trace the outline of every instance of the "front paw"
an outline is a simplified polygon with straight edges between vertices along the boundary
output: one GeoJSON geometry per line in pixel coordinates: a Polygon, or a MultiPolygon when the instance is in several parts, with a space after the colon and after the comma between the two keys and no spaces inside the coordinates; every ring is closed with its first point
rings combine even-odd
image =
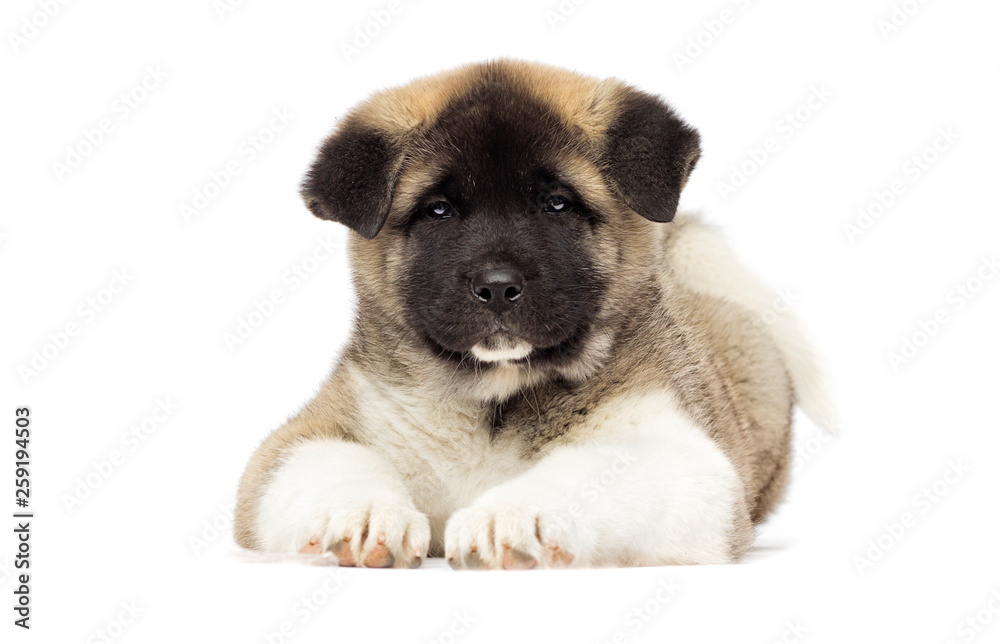
{"type": "Polygon", "coordinates": [[[536,504],[514,500],[481,499],[471,506],[455,513],[448,521],[445,532],[445,549],[448,562],[454,569],[528,569],[536,567],[559,568],[568,566],[574,562],[580,563],[583,548],[573,529],[573,522],[568,512],[542,508],[536,504]]]}
{"type": "Polygon", "coordinates": [[[301,444],[288,453],[282,466],[276,470],[260,501],[257,517],[258,544],[264,551],[321,555],[332,554],[340,565],[363,567],[416,567],[426,557],[430,539],[429,519],[416,509],[409,495],[389,465],[367,447],[333,440],[318,440],[301,444]]]}
{"type": "Polygon", "coordinates": [[[391,499],[335,504],[328,507],[316,508],[314,517],[300,533],[298,553],[317,554],[332,553],[340,566],[376,568],[396,567],[401,569],[418,567],[427,553],[430,539],[430,530],[427,517],[416,510],[407,501],[391,499]]]}

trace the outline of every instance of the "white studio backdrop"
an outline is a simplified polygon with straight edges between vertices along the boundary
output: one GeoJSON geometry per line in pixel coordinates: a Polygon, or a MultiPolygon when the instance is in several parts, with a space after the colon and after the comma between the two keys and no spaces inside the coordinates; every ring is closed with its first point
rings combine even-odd
{"type": "Polygon", "coordinates": [[[1000,4],[891,0],[806,3],[788,0],[663,3],[606,0],[486,3],[426,0],[343,3],[204,0],[170,3],[11,0],[0,14],[2,111],[0,218],[0,405],[4,510],[0,557],[4,642],[512,642],[992,642],[1000,638],[1000,437],[997,417],[1000,227],[996,203],[1000,53],[996,33],[1000,4]],[[237,478],[256,444],[314,393],[346,339],[354,304],[344,250],[346,230],[310,216],[296,187],[319,142],[349,107],[380,88],[470,61],[502,56],[536,60],[624,80],[664,97],[701,131],[704,154],[681,202],[721,227],[745,259],[806,322],[829,364],[843,426],[836,440],[799,418],[795,477],[785,505],[761,528],[756,548],[740,566],[459,574],[434,561],[417,571],[330,569],[285,563],[250,563],[236,554],[229,532],[237,478]],[[14,627],[19,573],[14,518],[15,408],[31,408],[31,630],[14,627]]]}

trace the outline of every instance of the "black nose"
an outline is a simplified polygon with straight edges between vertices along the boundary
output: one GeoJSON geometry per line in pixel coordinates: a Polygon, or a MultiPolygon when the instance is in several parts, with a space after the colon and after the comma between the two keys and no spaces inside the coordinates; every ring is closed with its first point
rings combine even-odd
{"type": "Polygon", "coordinates": [[[507,267],[499,267],[480,271],[473,276],[471,282],[471,289],[474,295],[479,301],[500,313],[514,306],[521,296],[525,285],[523,275],[517,270],[507,267]]]}

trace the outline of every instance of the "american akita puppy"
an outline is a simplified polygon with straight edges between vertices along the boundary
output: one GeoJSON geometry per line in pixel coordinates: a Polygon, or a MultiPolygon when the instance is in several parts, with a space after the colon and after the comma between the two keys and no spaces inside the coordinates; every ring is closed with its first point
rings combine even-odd
{"type": "Polygon", "coordinates": [[[689,218],[674,219],[681,190],[700,156],[699,135],[659,99],[616,80],[600,80],[541,65],[503,60],[467,66],[377,94],[350,113],[323,145],[302,186],[303,199],[314,214],[352,228],[349,249],[359,307],[352,336],[336,368],[313,401],[261,444],[247,467],[239,488],[235,536],[242,547],[285,553],[332,553],[341,566],[417,567],[425,556],[445,556],[455,568],[509,568],[735,562],[751,546],[754,528],[780,500],[789,470],[792,408],[796,400],[820,423],[830,419],[818,372],[789,315],[770,311],[773,296],[746,273],[713,231],[689,218]]]}

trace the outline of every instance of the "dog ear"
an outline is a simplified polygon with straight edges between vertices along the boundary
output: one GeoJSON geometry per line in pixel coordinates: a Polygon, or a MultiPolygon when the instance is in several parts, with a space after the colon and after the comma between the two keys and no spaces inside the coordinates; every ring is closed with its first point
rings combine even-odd
{"type": "Polygon", "coordinates": [[[647,219],[657,222],[670,222],[676,213],[681,191],[700,156],[700,138],[696,130],[685,123],[660,98],[632,88],[627,88],[604,135],[601,156],[604,175],[610,180],[613,189],[629,207],[647,219]]]}
{"type": "Polygon", "coordinates": [[[325,141],[302,183],[301,194],[309,210],[319,218],[335,221],[346,225],[367,239],[375,237],[386,221],[403,156],[403,146],[400,138],[362,123],[356,118],[350,118],[325,141]]]}

